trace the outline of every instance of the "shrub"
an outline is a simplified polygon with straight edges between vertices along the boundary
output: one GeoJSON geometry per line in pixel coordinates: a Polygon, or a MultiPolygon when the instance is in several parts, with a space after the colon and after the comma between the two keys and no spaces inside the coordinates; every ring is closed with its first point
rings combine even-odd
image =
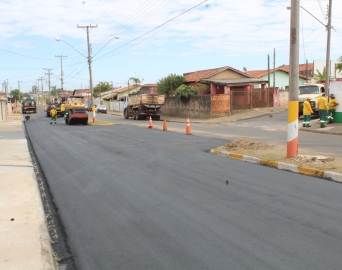
{"type": "Polygon", "coordinates": [[[197,95],[197,89],[194,87],[183,84],[177,89],[176,94],[177,98],[182,99],[189,99],[191,96],[196,95],[197,95]]]}

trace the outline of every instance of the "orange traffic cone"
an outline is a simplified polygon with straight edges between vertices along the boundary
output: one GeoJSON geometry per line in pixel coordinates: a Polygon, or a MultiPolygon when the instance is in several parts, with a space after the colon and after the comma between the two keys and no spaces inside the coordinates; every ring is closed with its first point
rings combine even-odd
{"type": "Polygon", "coordinates": [[[164,119],[163,130],[163,131],[167,131],[167,126],[166,119],[164,119]]]}
{"type": "Polygon", "coordinates": [[[187,120],[186,131],[186,135],[191,135],[192,134],[191,131],[189,118],[189,116],[187,120]]]}
{"type": "Polygon", "coordinates": [[[150,115],[149,124],[148,128],[153,128],[153,125],[151,116],[150,115]]]}

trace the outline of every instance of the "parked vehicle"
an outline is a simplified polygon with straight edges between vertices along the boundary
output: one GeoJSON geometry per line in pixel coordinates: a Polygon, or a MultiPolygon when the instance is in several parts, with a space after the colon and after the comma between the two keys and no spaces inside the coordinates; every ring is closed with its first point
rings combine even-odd
{"type": "Polygon", "coordinates": [[[63,116],[64,115],[61,109],[61,103],[59,102],[55,102],[57,103],[48,103],[46,107],[46,116],[48,117],[52,116],[50,115],[51,107],[52,106],[54,106],[57,112],[57,115],[63,116]]]}
{"type": "Polygon", "coordinates": [[[152,94],[148,94],[134,93],[135,94],[130,94],[126,96],[126,103],[125,108],[123,113],[125,120],[132,116],[134,120],[142,120],[146,118],[151,116],[153,120],[160,120],[161,112],[161,108],[165,103],[165,95],[152,94]]]}
{"type": "Polygon", "coordinates": [[[99,105],[97,108],[97,112],[100,113],[100,112],[103,113],[107,113],[107,107],[104,105],[99,105]]]}
{"type": "Polygon", "coordinates": [[[83,96],[69,96],[66,101],[65,104],[62,104],[62,111],[66,111],[65,116],[64,114],[65,122],[65,123],[71,125],[76,124],[80,124],[87,125],[88,123],[88,114],[85,107],[84,98],[83,96]]]}
{"type": "Polygon", "coordinates": [[[37,111],[36,106],[36,102],[34,99],[30,98],[27,98],[22,101],[22,114],[31,113],[36,113],[37,111]]]}
{"type": "Polygon", "coordinates": [[[325,86],[322,84],[311,84],[307,83],[299,87],[299,97],[298,95],[299,101],[299,110],[298,117],[302,115],[303,113],[303,104],[305,100],[309,97],[310,97],[310,104],[315,116],[319,117],[319,111],[317,107],[316,108],[318,97],[325,93],[325,86]]]}

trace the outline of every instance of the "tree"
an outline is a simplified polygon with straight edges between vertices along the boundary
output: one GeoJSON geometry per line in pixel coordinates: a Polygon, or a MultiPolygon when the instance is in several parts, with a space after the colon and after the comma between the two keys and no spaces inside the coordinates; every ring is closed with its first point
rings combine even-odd
{"type": "Polygon", "coordinates": [[[185,100],[190,98],[191,96],[196,95],[197,95],[197,89],[193,86],[191,86],[183,84],[177,88],[176,92],[176,96],[180,99],[185,100]]]}
{"type": "Polygon", "coordinates": [[[100,82],[93,88],[94,94],[95,98],[96,97],[100,96],[102,92],[110,91],[112,89],[112,85],[108,82],[100,82]]]}
{"type": "Polygon", "coordinates": [[[186,81],[185,77],[181,75],[171,74],[170,75],[164,78],[160,79],[157,83],[157,90],[159,94],[163,94],[167,95],[172,96],[174,95],[178,87],[185,83],[186,81]]]}
{"type": "Polygon", "coordinates": [[[318,81],[319,82],[325,82],[326,76],[326,67],[324,67],[322,74],[317,68],[316,71],[318,73],[314,74],[314,79],[318,81]]]}
{"type": "Polygon", "coordinates": [[[140,85],[141,82],[139,78],[132,77],[128,80],[131,81],[134,83],[135,87],[137,87],[139,83],[140,85]]]}
{"type": "Polygon", "coordinates": [[[340,57],[339,57],[338,61],[340,62],[338,63],[337,63],[335,68],[338,72],[340,75],[342,71],[342,56],[340,57]]]}
{"type": "Polygon", "coordinates": [[[18,97],[19,97],[20,100],[22,100],[24,95],[23,93],[20,93],[20,98],[19,95],[19,90],[17,89],[13,90],[9,93],[13,96],[18,97]]]}

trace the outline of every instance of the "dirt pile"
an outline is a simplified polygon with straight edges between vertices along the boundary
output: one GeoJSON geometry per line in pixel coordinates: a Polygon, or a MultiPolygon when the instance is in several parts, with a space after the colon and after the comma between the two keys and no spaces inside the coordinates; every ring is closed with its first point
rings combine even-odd
{"type": "Polygon", "coordinates": [[[273,146],[262,142],[257,142],[242,138],[239,138],[224,145],[223,148],[225,150],[242,150],[240,149],[249,150],[268,150],[273,148],[273,146]]]}

